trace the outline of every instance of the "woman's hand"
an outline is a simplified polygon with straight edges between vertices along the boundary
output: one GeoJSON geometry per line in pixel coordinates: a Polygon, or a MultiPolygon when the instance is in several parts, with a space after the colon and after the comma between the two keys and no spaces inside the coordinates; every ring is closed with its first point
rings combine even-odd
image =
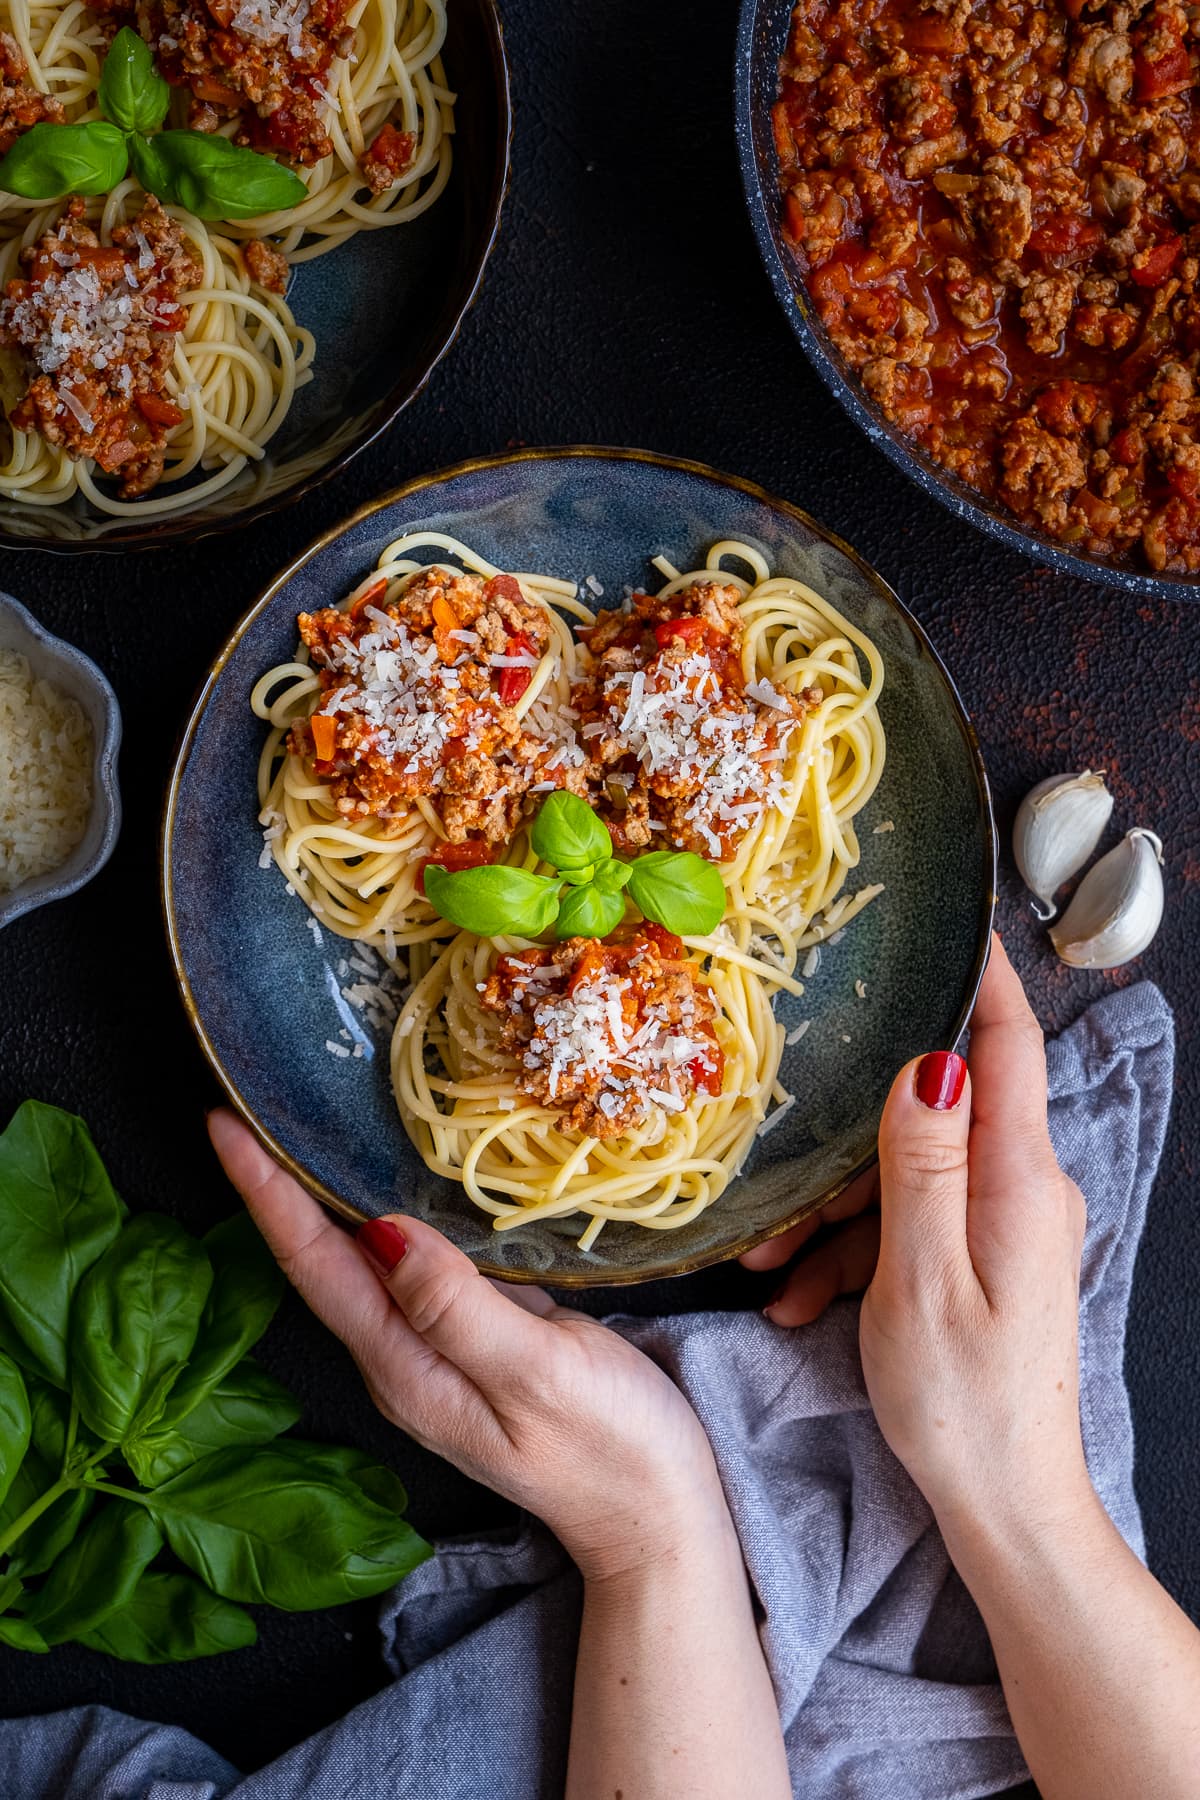
{"type": "MultiPolygon", "coordinates": [[[[1044,1518],[1060,1516],[1090,1498],[1079,1425],[1077,1331],[1079,1270],[1085,1218],[1082,1196],[1058,1169],[1047,1128],[1045,1063],[1041,1032],[997,938],[972,1023],[969,1066],[951,1053],[935,1053],[907,1066],[896,1079],[881,1120],[877,1176],[882,1212],[864,1216],[822,1245],[797,1271],[767,1314],[781,1323],[811,1317],[834,1295],[869,1280],[861,1314],[861,1347],[868,1390],[883,1433],[950,1533],[955,1521],[1011,1505],[1044,1518]]],[[[842,1200],[843,1209],[870,1202],[871,1187],[862,1185],[842,1200]]],[[[754,1266],[768,1266],[776,1246],[765,1245],[745,1259],[754,1266]]]]}
{"type": "Polygon", "coordinates": [[[312,1309],[350,1349],[381,1412],[428,1448],[544,1520],[590,1580],[621,1574],[675,1548],[692,1520],[701,1532],[726,1518],[723,1497],[708,1442],[687,1402],[665,1374],[624,1340],[587,1316],[556,1306],[539,1288],[493,1285],[432,1227],[404,1216],[372,1221],[353,1239],[271,1159],[231,1111],[210,1116],[210,1134],[219,1158],[286,1274],[312,1309]]]}

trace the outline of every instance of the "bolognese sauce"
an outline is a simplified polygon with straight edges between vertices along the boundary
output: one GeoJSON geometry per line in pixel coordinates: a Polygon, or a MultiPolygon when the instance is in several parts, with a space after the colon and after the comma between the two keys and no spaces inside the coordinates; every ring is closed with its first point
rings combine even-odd
{"type": "Polygon", "coordinates": [[[272,150],[301,165],[312,165],[332,153],[333,145],[320,115],[328,103],[327,85],[334,58],[350,53],[353,35],[346,23],[348,0],[92,0],[93,8],[114,27],[130,24],[151,48],[165,80],[190,92],[189,127],[210,133],[231,117],[238,120],[237,141],[259,149],[272,150]]]}
{"type": "Polygon", "coordinates": [[[683,1112],[695,1091],[716,1097],[722,1090],[724,1057],[715,1032],[716,1003],[678,936],[647,922],[603,942],[582,937],[499,957],[480,997],[485,1010],[502,1016],[500,1048],[518,1062],[517,1086],[533,1100],[564,1115],[559,1126],[602,1139],[618,1136],[648,1118],[655,1108],[667,1114],[683,1112]]]}
{"type": "Polygon", "coordinates": [[[1197,75],[1196,24],[1180,0],[1065,0],[1055,7],[1024,0],[801,0],[794,10],[774,118],[786,232],[817,311],[835,344],[887,417],[953,473],[1030,525],[1099,556],[1139,555],[1153,570],[1200,571],[1200,129],[1193,97],[1197,75]]]}
{"type": "Polygon", "coordinates": [[[742,666],[742,629],[736,587],[701,580],[665,598],[635,592],[628,608],[607,613],[585,636],[592,668],[574,695],[585,750],[597,766],[594,792],[619,853],[666,842],[718,861],[731,859],[744,835],[781,796],[788,741],[810,706],[822,698],[815,688],[797,700],[761,679],[745,683],[742,666]]]}
{"type": "Polygon", "coordinates": [[[86,221],[83,200],[72,199],[52,229],[21,252],[22,277],[8,282],[0,307],[0,344],[18,351],[29,384],[23,397],[7,414],[15,428],[38,433],[73,457],[92,459],[102,471],[121,476],[120,497],[136,498],[153,488],[163,473],[168,436],[184,416],[166,388],[177,338],[187,319],[180,295],[199,284],[201,274],[186,248],[180,228],[150,196],[135,221],[116,227],[107,246],[86,221]]]}
{"type": "Polygon", "coordinates": [[[6,154],[21,135],[36,124],[44,122],[58,123],[64,120],[64,109],[61,102],[49,95],[40,93],[28,84],[28,63],[17,41],[7,31],[0,31],[0,155],[6,154]]]}
{"type": "MultiPolygon", "coordinates": [[[[485,846],[505,842],[517,827],[528,791],[560,787],[583,793],[583,757],[568,719],[535,701],[519,716],[517,711],[552,640],[546,612],[526,599],[514,577],[501,574],[489,579],[436,566],[420,574],[398,598],[384,604],[385,578],[370,586],[347,611],[332,607],[298,617],[301,636],[318,669],[323,696],[313,716],[292,726],[292,749],[311,758],[317,776],[330,785],[338,812],[348,819],[372,816],[400,831],[415,799],[433,802],[452,847],[477,836],[485,846]]],[[[465,862],[439,854],[436,861],[460,868],[465,862]]]]}

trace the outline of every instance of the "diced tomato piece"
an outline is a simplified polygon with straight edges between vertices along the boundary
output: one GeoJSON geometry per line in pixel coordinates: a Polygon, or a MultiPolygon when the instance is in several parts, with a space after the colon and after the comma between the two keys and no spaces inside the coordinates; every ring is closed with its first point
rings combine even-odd
{"type": "Polygon", "coordinates": [[[1109,454],[1113,460],[1127,467],[1135,466],[1144,451],[1144,443],[1140,431],[1130,427],[1126,427],[1115,433],[1108,446],[1109,454]]]}
{"type": "Polygon", "coordinates": [[[785,195],[783,205],[784,221],[784,234],[792,243],[797,244],[803,240],[805,234],[806,216],[802,203],[794,192],[790,191],[785,195]]]}
{"type": "Polygon", "coordinates": [[[1185,91],[1192,85],[1192,72],[1188,52],[1182,41],[1177,41],[1160,57],[1152,60],[1139,51],[1134,58],[1135,96],[1138,101],[1148,101],[1185,91]]]}
{"type": "Polygon", "coordinates": [[[662,621],[653,628],[657,645],[663,649],[674,640],[680,640],[688,647],[699,648],[704,644],[708,636],[709,627],[705,621],[698,617],[691,616],[678,619],[662,621]]]}
{"type": "Polygon", "coordinates": [[[492,600],[501,598],[513,603],[522,604],[524,599],[520,586],[515,577],[507,574],[499,574],[487,580],[483,592],[483,600],[485,605],[492,600]]]}
{"type": "Polygon", "coordinates": [[[1049,260],[1059,263],[1069,263],[1086,260],[1103,240],[1104,234],[1102,227],[1076,214],[1051,216],[1029,238],[1029,248],[1049,260]]]}
{"type": "Polygon", "coordinates": [[[711,1027],[705,1027],[705,1033],[711,1041],[707,1056],[693,1059],[687,1066],[687,1074],[694,1087],[716,1097],[722,1092],[724,1067],[724,1053],[711,1027]]]}
{"type": "Polygon", "coordinates": [[[167,333],[174,333],[183,330],[187,316],[184,308],[172,302],[165,302],[157,308],[154,318],[155,329],[167,333]]]}
{"type": "Polygon", "coordinates": [[[437,851],[424,857],[418,865],[415,880],[416,891],[423,897],[425,893],[424,879],[426,868],[432,864],[443,868],[450,872],[459,872],[465,869],[492,864],[495,847],[480,839],[468,839],[461,843],[441,845],[437,851]]]}
{"type": "Polygon", "coordinates": [[[317,713],[311,717],[310,724],[313,740],[315,757],[319,761],[328,762],[334,757],[336,744],[337,722],[332,715],[317,713]]]}
{"type": "MultiPolygon", "coordinates": [[[[507,707],[516,706],[529,686],[533,673],[531,666],[510,668],[502,668],[498,671],[497,690],[500,703],[507,707]]],[[[535,654],[533,645],[525,633],[519,632],[508,637],[505,654],[511,657],[535,654]]]]}
{"type": "Polygon", "coordinates": [[[905,21],[903,41],[905,50],[938,51],[954,55],[965,54],[968,47],[967,39],[962,27],[952,24],[949,19],[932,14],[909,16],[905,21]]]}
{"type": "Polygon", "coordinates": [[[1171,468],[1167,474],[1167,484],[1180,499],[1187,501],[1194,501],[1200,491],[1200,477],[1193,469],[1180,465],[1171,468]]]}
{"type": "Polygon", "coordinates": [[[173,401],[150,392],[139,392],[133,397],[138,410],[149,423],[168,428],[179,425],[183,419],[183,412],[173,401]]]}
{"type": "Polygon", "coordinates": [[[654,921],[644,921],[639,929],[642,936],[655,944],[665,961],[684,961],[686,953],[681,937],[654,921]]]}
{"type": "Polygon", "coordinates": [[[815,300],[843,305],[851,292],[851,277],[849,268],[844,261],[832,261],[826,263],[810,276],[808,285],[815,300]]]}
{"type": "Polygon", "coordinates": [[[100,277],[122,274],[125,268],[125,258],[123,253],[118,247],[101,245],[96,246],[72,245],[72,252],[79,264],[94,268],[100,277]]]}
{"type": "Polygon", "coordinates": [[[1171,271],[1178,257],[1182,244],[1181,238],[1174,236],[1136,254],[1131,265],[1130,274],[1135,284],[1148,288],[1155,287],[1164,281],[1171,271]]]}

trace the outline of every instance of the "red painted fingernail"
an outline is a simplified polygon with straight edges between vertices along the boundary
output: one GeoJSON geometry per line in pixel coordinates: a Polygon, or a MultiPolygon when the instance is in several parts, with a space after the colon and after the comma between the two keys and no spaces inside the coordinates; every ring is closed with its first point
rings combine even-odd
{"type": "Polygon", "coordinates": [[[408,1246],[406,1238],[396,1225],[386,1218],[368,1220],[357,1230],[357,1240],[362,1250],[378,1272],[385,1278],[395,1269],[407,1253],[408,1246]]]}
{"type": "Polygon", "coordinates": [[[918,1063],[915,1080],[916,1098],[928,1108],[941,1111],[951,1110],[957,1106],[963,1091],[967,1066],[963,1058],[953,1052],[938,1052],[926,1054],[918,1063]]]}

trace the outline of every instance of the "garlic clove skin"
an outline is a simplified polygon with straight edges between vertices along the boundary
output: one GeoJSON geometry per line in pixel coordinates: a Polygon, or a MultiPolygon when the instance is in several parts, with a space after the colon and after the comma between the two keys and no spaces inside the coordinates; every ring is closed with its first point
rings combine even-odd
{"type": "Polygon", "coordinates": [[[1054,894],[1081,868],[1095,850],[1113,809],[1113,799],[1105,784],[1103,771],[1084,770],[1080,773],[1049,777],[1036,785],[1021,803],[1013,828],[1013,852],[1022,880],[1048,911],[1034,910],[1045,921],[1055,917],[1054,894]]]}
{"type": "Polygon", "coordinates": [[[1164,905],[1161,840],[1152,832],[1139,828],[1132,831],[1088,871],[1062,918],[1051,929],[1051,937],[1060,959],[1073,966],[1088,968],[1118,968],[1142,953],[1153,939],[1161,921],[1164,905]]]}

